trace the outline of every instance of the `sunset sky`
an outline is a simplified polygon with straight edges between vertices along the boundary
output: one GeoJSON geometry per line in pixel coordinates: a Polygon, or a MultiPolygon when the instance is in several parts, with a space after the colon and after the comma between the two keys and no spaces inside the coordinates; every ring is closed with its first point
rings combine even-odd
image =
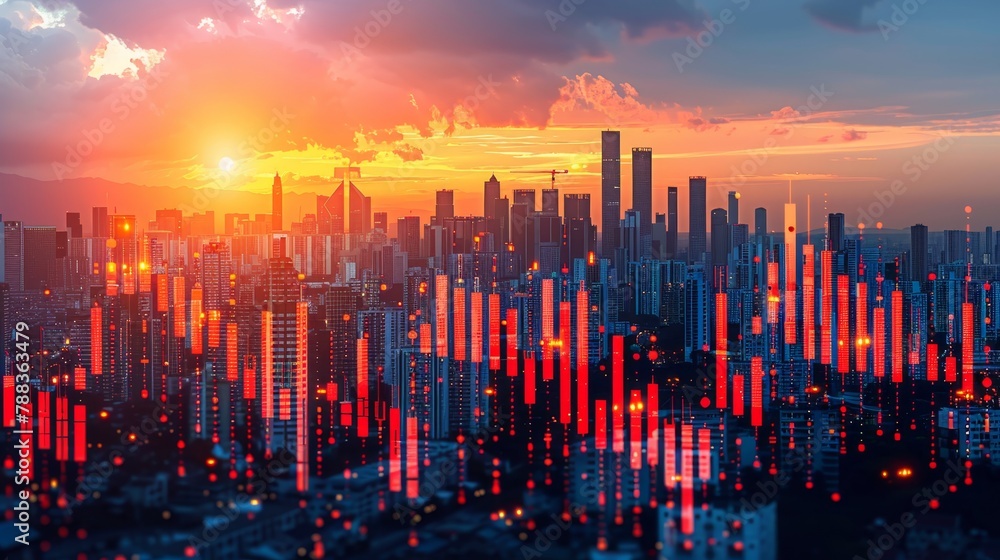
{"type": "Polygon", "coordinates": [[[512,175],[511,170],[566,168],[572,172],[557,179],[562,192],[594,192],[594,216],[599,215],[600,129],[622,130],[624,209],[630,200],[630,147],[654,148],[654,206],[664,213],[667,185],[680,186],[684,208],[688,175],[709,176],[709,208],[724,205],[724,192],[733,189],[744,193],[743,221],[751,220],[753,206],[776,207],[787,198],[789,178],[798,203],[811,194],[814,226],[825,206],[846,213],[850,224],[898,179],[906,187],[881,219],[891,228],[922,222],[936,228],[963,226],[965,204],[975,207],[973,227],[992,225],[1000,134],[1000,33],[995,32],[1000,6],[995,0],[563,0],[380,0],[365,2],[346,0],[0,0],[0,171],[45,180],[86,176],[157,186],[216,187],[264,192],[277,171],[291,192],[330,193],[334,169],[351,161],[363,170],[358,185],[392,216],[413,212],[429,215],[435,189],[456,188],[460,213],[482,213],[482,182],[495,172],[507,195],[514,186],[548,186],[548,175],[512,175]]]}

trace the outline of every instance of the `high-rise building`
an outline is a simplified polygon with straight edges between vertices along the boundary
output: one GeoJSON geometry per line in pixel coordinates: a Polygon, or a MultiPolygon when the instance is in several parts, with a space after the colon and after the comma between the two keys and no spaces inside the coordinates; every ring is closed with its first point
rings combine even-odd
{"type": "Polygon", "coordinates": [[[707,178],[702,176],[691,176],[689,180],[689,243],[688,262],[698,262],[707,248],[706,220],[707,216],[707,178]]]}
{"type": "Polygon", "coordinates": [[[365,234],[371,230],[371,198],[367,196],[355,185],[351,182],[348,191],[350,196],[346,202],[349,206],[346,216],[344,211],[345,197],[345,183],[342,181],[332,195],[320,206],[321,197],[317,199],[317,221],[319,225],[319,232],[324,233],[327,229],[326,223],[329,223],[329,233],[336,234],[365,234]]]}
{"type": "Polygon", "coordinates": [[[93,207],[92,212],[92,237],[101,238],[109,238],[108,207],[93,207]]]}
{"type": "Polygon", "coordinates": [[[666,242],[665,257],[669,259],[673,259],[677,257],[678,251],[678,187],[668,187],[668,201],[666,242]]]}
{"type": "Polygon", "coordinates": [[[384,233],[388,233],[388,212],[375,212],[374,215],[373,225],[373,229],[379,230],[384,233]]]}
{"type": "Polygon", "coordinates": [[[515,189],[513,192],[513,205],[522,204],[526,205],[528,214],[531,214],[537,211],[536,198],[537,193],[535,189],[515,189]]]}
{"type": "Polygon", "coordinates": [[[911,244],[910,267],[910,280],[913,281],[923,282],[927,280],[929,271],[928,266],[928,227],[920,223],[910,227],[911,244]]]}
{"type": "Polygon", "coordinates": [[[66,226],[69,237],[78,239],[83,237],[83,229],[81,215],[79,212],[66,212],[66,226]]]}
{"type": "Polygon", "coordinates": [[[56,261],[56,230],[54,226],[24,226],[23,231],[23,290],[40,290],[48,287],[54,278],[56,261]]]}
{"type": "Polygon", "coordinates": [[[178,236],[182,234],[183,216],[182,211],[178,209],[161,209],[155,211],[156,223],[156,230],[168,231],[178,236]]]}
{"type": "Polygon", "coordinates": [[[711,261],[714,266],[723,266],[727,264],[729,251],[729,243],[730,239],[729,230],[729,223],[727,217],[727,210],[720,208],[711,210],[711,261]]]}
{"type": "Polygon", "coordinates": [[[591,218],[590,194],[564,194],[565,238],[566,247],[564,261],[571,265],[575,259],[584,259],[595,250],[596,237],[591,218]]]}
{"type": "Polygon", "coordinates": [[[445,220],[455,217],[454,190],[443,190],[436,191],[436,199],[435,214],[432,220],[432,224],[437,225],[443,224],[445,220]]]}
{"type": "Polygon", "coordinates": [[[420,256],[420,245],[421,225],[419,216],[404,216],[397,219],[397,238],[399,242],[400,250],[407,253],[410,260],[414,259],[420,256]]]}
{"type": "Polygon", "coordinates": [[[760,207],[755,209],[755,235],[758,237],[763,237],[767,235],[767,212],[766,208],[760,207]]]}
{"type": "Polygon", "coordinates": [[[601,252],[602,258],[612,259],[616,250],[620,245],[620,233],[619,229],[621,216],[620,210],[621,194],[620,131],[602,131],[602,189],[601,252]]]}
{"type": "Polygon", "coordinates": [[[549,215],[558,215],[558,201],[559,193],[558,189],[542,189],[542,213],[549,215]]]}
{"type": "Polygon", "coordinates": [[[839,251],[844,250],[845,228],[845,215],[842,213],[831,213],[828,217],[828,231],[829,249],[833,251],[839,251]]]}
{"type": "Polygon", "coordinates": [[[740,193],[733,191],[729,191],[728,196],[728,219],[731,226],[739,223],[739,201],[741,197],[740,193]]]}
{"type": "Polygon", "coordinates": [[[4,240],[4,276],[3,281],[9,286],[10,290],[16,292],[24,290],[24,234],[22,221],[5,221],[3,234],[4,240]]]}
{"type": "Polygon", "coordinates": [[[276,172],[272,186],[272,231],[283,231],[283,190],[280,175],[276,172]]]}
{"type": "Polygon", "coordinates": [[[484,208],[483,215],[489,219],[496,219],[496,206],[500,198],[500,182],[493,173],[488,181],[484,181],[484,208]]]}
{"type": "Polygon", "coordinates": [[[652,208],[652,148],[640,147],[632,149],[632,208],[639,213],[639,222],[642,251],[642,257],[649,257],[651,250],[651,235],[653,215],[652,208]]]}

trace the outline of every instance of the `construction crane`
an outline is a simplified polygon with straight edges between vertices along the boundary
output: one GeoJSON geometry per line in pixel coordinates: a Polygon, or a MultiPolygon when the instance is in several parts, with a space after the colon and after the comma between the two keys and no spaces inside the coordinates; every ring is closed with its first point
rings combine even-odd
{"type": "Polygon", "coordinates": [[[553,169],[551,170],[517,170],[511,171],[511,173],[530,174],[551,174],[551,188],[555,190],[556,176],[558,174],[566,174],[570,172],[564,169],[560,170],[553,169]]]}

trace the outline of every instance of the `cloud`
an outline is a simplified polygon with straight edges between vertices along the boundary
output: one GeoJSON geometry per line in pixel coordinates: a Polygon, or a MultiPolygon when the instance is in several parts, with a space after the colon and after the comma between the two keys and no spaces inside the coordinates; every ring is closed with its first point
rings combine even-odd
{"type": "Polygon", "coordinates": [[[845,131],[844,131],[841,137],[843,141],[848,142],[862,140],[866,139],[868,135],[868,131],[858,131],[854,129],[850,129],[845,131]]]}
{"type": "Polygon", "coordinates": [[[805,11],[818,21],[835,29],[858,32],[876,30],[877,26],[871,21],[870,9],[883,0],[810,0],[804,5],[805,11]]]}

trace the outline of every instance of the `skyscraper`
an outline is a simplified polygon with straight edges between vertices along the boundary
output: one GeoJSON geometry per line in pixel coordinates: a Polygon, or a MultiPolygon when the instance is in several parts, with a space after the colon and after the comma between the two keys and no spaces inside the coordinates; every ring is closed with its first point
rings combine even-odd
{"type": "Polygon", "coordinates": [[[98,238],[109,238],[108,207],[93,207],[92,212],[92,236],[98,238]]]}
{"type": "Polygon", "coordinates": [[[729,191],[728,196],[728,219],[731,226],[739,223],[739,200],[741,197],[740,193],[733,191],[729,191]]]}
{"type": "Polygon", "coordinates": [[[767,208],[759,207],[755,209],[755,236],[762,237],[767,235],[767,208]]]}
{"type": "Polygon", "coordinates": [[[828,233],[829,249],[833,251],[840,251],[844,249],[845,225],[845,215],[842,213],[831,213],[828,217],[828,233]]]}
{"type": "Polygon", "coordinates": [[[24,248],[23,225],[21,221],[5,221],[3,234],[4,238],[4,282],[9,285],[10,291],[24,291],[24,248]]]}
{"type": "Polygon", "coordinates": [[[707,247],[706,217],[707,205],[707,178],[702,176],[691,176],[689,180],[689,243],[688,262],[698,262],[701,258],[707,247]]]}
{"type": "Polygon", "coordinates": [[[602,131],[602,189],[601,252],[602,258],[613,259],[616,250],[620,244],[620,194],[621,176],[620,145],[620,131],[602,131]]]}
{"type": "Polygon", "coordinates": [[[493,173],[488,181],[484,181],[484,208],[483,215],[488,219],[496,219],[496,205],[500,198],[500,183],[493,173]]]}
{"type": "Polygon", "coordinates": [[[720,208],[711,210],[711,261],[714,266],[722,266],[726,265],[728,261],[729,245],[729,223],[727,217],[727,210],[720,208]]]}
{"type": "Polygon", "coordinates": [[[542,213],[549,215],[558,215],[558,199],[559,193],[558,189],[542,189],[542,213]]]}
{"type": "Polygon", "coordinates": [[[910,280],[922,282],[926,281],[928,277],[928,227],[921,224],[917,224],[910,227],[911,246],[910,265],[910,280]]]}
{"type": "Polygon", "coordinates": [[[641,147],[632,149],[632,208],[639,213],[639,223],[642,257],[649,257],[651,252],[652,210],[652,148],[641,147]]]}
{"type": "Polygon", "coordinates": [[[436,191],[436,199],[435,214],[431,224],[438,225],[442,225],[446,219],[454,218],[455,214],[454,197],[454,190],[442,190],[436,191]]]}
{"type": "Polygon", "coordinates": [[[666,246],[665,253],[666,258],[672,259],[677,257],[678,235],[678,187],[668,187],[668,200],[666,246]]]}
{"type": "Polygon", "coordinates": [[[78,239],[83,237],[83,229],[81,215],[79,212],[66,212],[66,226],[69,236],[70,237],[78,239]]]}
{"type": "Polygon", "coordinates": [[[283,190],[280,175],[276,172],[272,186],[272,231],[283,231],[283,190]]]}

